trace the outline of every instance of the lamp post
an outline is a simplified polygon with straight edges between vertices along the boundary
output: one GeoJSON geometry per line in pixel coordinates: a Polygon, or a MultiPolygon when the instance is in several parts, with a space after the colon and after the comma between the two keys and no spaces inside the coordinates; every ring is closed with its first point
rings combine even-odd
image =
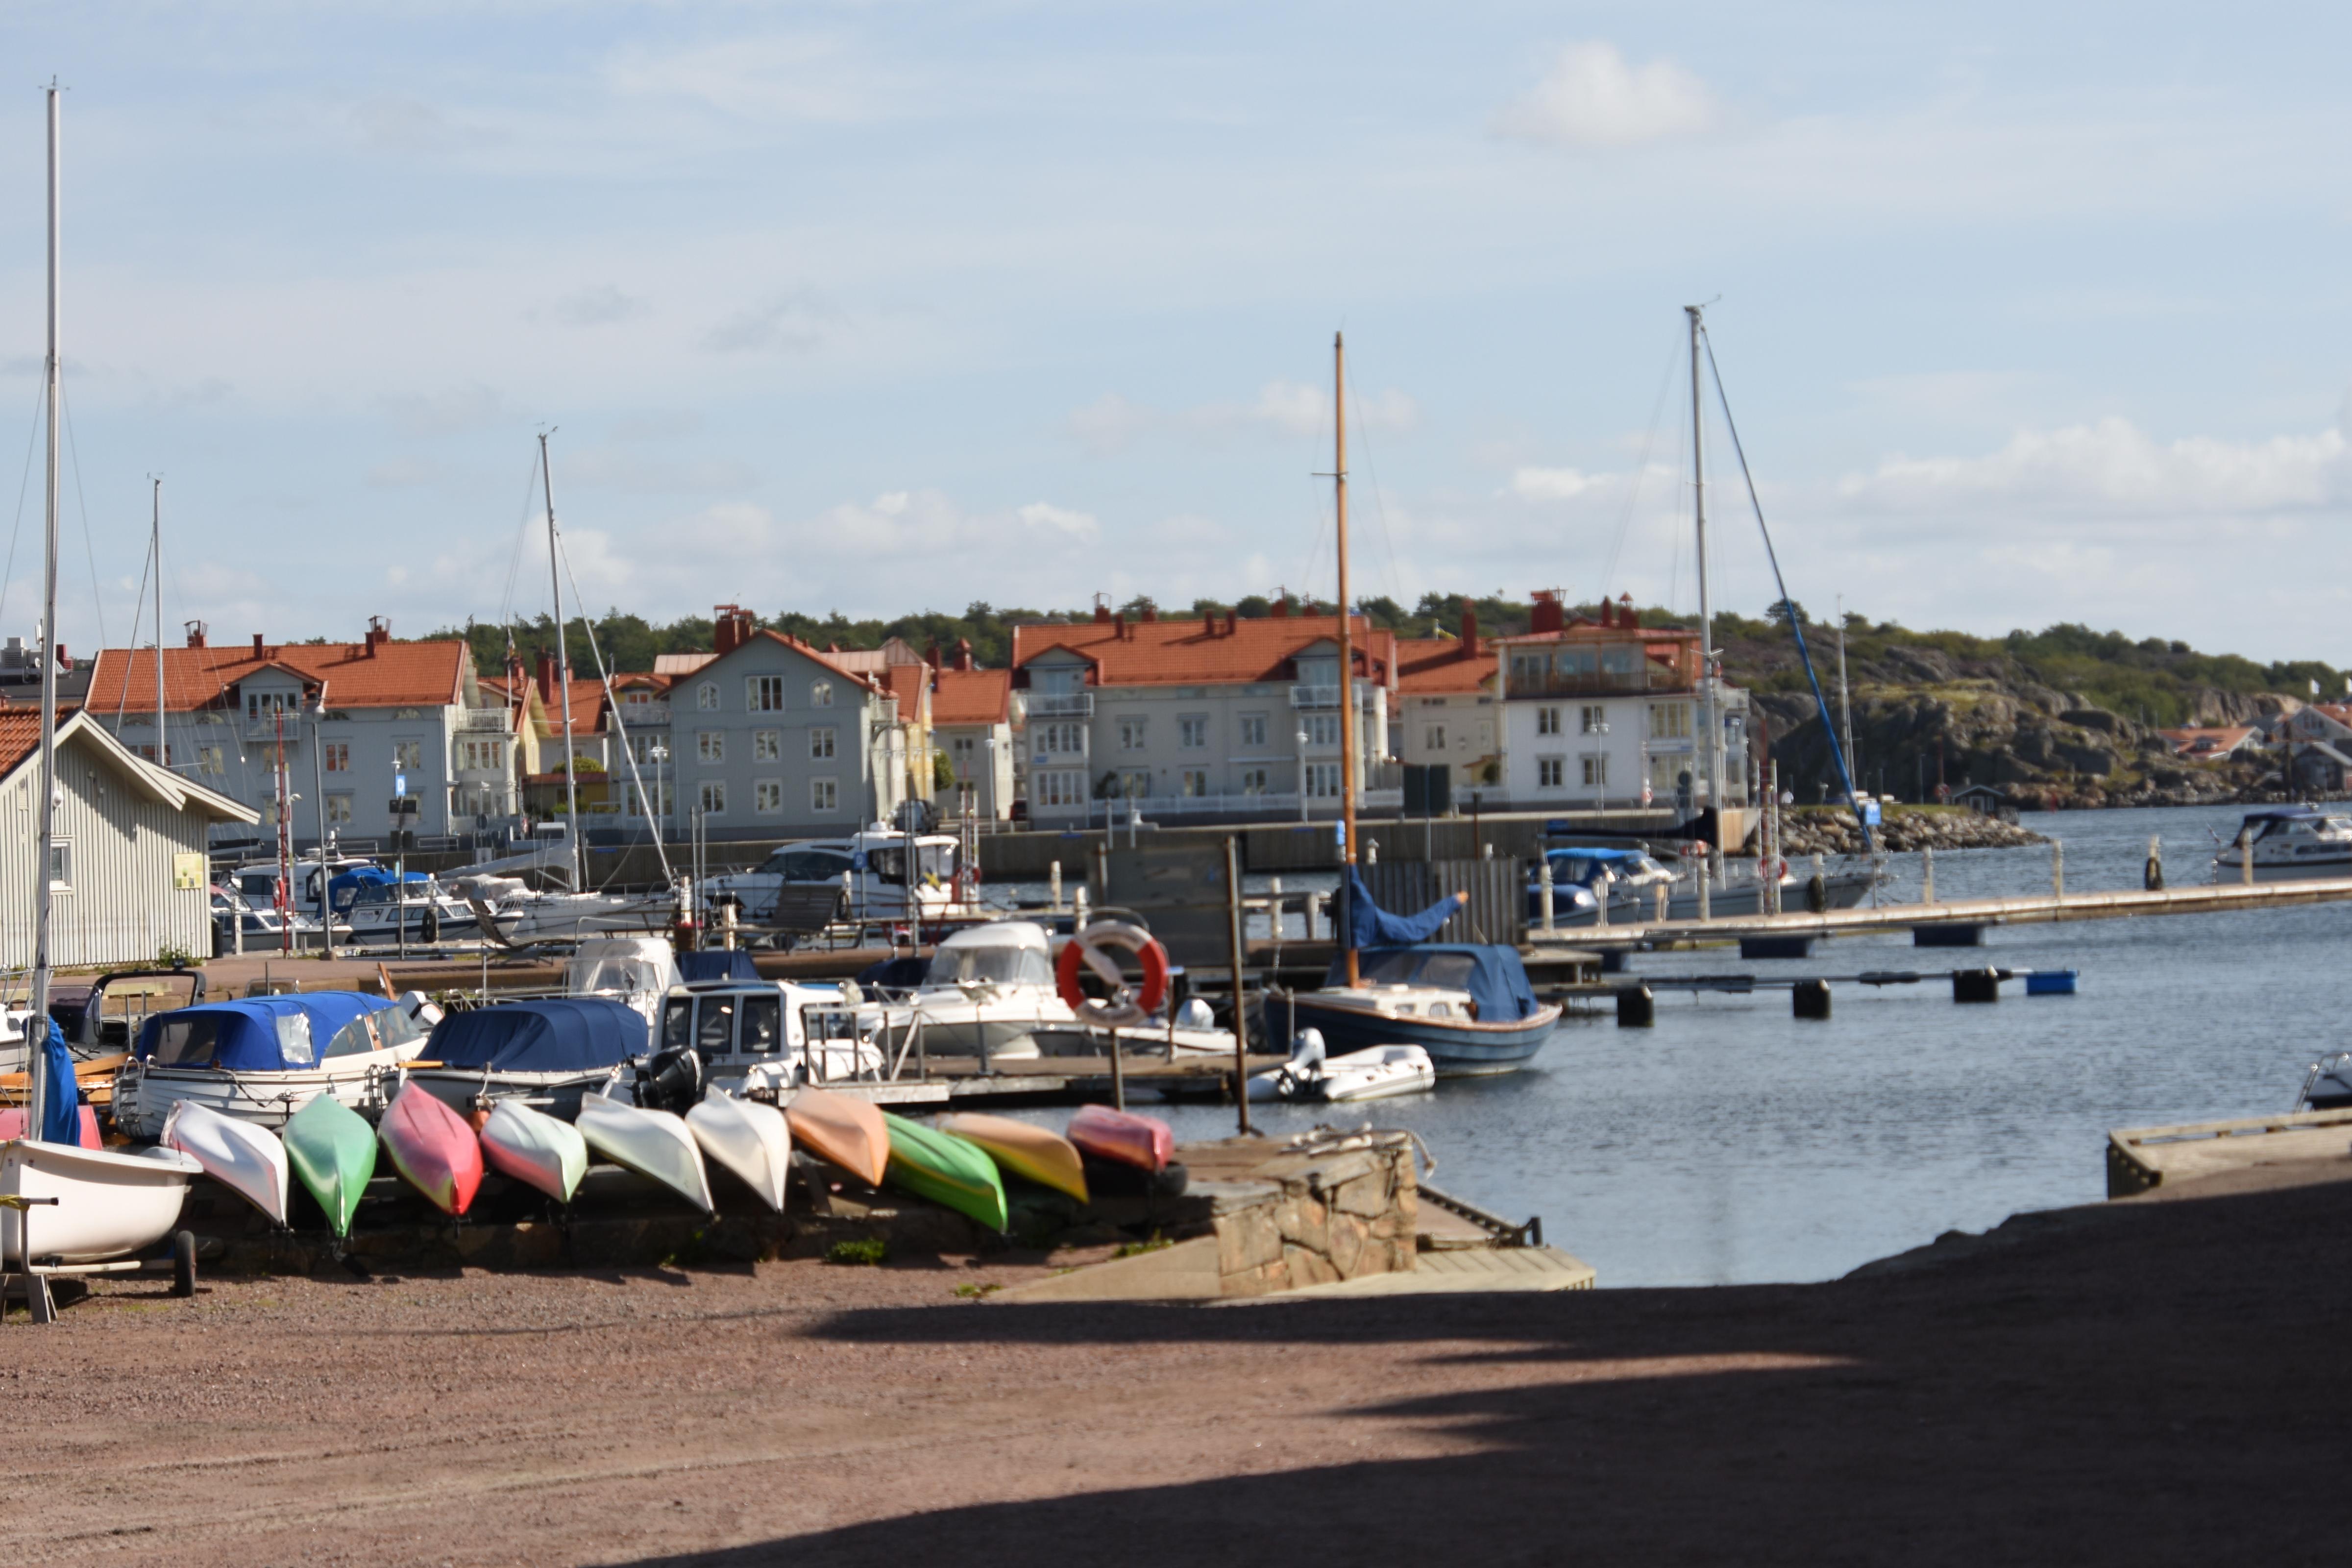
{"type": "Polygon", "coordinates": [[[992,832],[996,815],[996,792],[994,787],[996,773],[997,740],[992,734],[985,738],[985,763],[986,769],[985,799],[987,812],[992,832]]]}
{"type": "Polygon", "coordinates": [[[1309,741],[1308,731],[1303,725],[1295,732],[1298,752],[1297,784],[1300,823],[1307,823],[1309,819],[1308,807],[1307,748],[1309,741]]]}

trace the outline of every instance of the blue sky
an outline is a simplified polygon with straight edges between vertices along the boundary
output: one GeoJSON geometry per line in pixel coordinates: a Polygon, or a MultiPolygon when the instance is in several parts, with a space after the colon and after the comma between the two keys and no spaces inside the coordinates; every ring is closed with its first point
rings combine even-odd
{"type": "MultiPolygon", "coordinates": [[[[19,0],[0,28],[24,81],[0,132],[0,352],[3,467],[22,463],[41,353],[42,79],[67,82],[67,351],[81,493],[67,491],[67,642],[128,634],[152,471],[165,475],[167,623],[206,618],[216,640],[353,634],[375,613],[404,634],[547,605],[540,542],[519,542],[538,428],[553,424],[558,506],[586,597],[666,616],[721,603],[849,613],[1311,588],[1328,594],[1329,336],[1349,337],[1359,592],[1561,588],[1691,604],[1685,389],[1662,395],[1686,302],[1708,299],[1716,343],[1797,597],[1979,632],[2069,618],[2265,657],[2350,658],[2339,550],[2352,484],[2342,425],[2352,373],[2341,17],[2318,8],[1742,6],[921,5],[43,5],[19,0]]],[[[1719,598],[1753,614],[1771,596],[1739,493],[1711,486],[1719,598]]],[[[37,474],[2,616],[29,631],[37,474]]]]}

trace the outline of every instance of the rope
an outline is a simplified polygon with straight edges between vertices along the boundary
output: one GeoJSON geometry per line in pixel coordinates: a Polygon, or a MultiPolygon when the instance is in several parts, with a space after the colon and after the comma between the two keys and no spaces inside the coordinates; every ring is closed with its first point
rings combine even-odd
{"type": "MultiPolygon", "coordinates": [[[[93,592],[93,606],[99,624],[100,647],[108,642],[98,570],[95,563],[94,545],[87,514],[86,495],[79,468],[78,447],[61,370],[58,384],[59,405],[67,446],[72,464],[78,509],[80,513],[86,552],[93,592]]],[[[48,634],[52,644],[58,639],[53,629],[48,634]]]]}

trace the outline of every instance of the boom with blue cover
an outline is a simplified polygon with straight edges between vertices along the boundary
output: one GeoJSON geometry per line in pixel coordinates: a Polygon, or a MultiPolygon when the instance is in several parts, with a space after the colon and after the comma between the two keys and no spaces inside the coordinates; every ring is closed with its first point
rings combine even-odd
{"type": "Polygon", "coordinates": [[[1353,866],[1349,868],[1349,946],[1358,949],[1408,945],[1427,942],[1462,906],[1459,899],[1451,894],[1417,914],[1404,917],[1382,910],[1374,900],[1353,866]]]}

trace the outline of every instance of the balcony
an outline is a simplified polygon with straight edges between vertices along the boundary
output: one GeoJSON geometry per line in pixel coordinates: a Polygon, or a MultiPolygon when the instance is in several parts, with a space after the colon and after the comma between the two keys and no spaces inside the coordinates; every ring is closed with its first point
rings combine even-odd
{"type": "Polygon", "coordinates": [[[501,707],[460,710],[457,716],[456,729],[460,732],[485,732],[505,734],[510,730],[511,722],[509,709],[501,707]]]}
{"type": "MultiPolygon", "coordinates": [[[[1293,710],[1335,710],[1340,706],[1340,687],[1337,682],[1328,684],[1299,684],[1289,687],[1289,702],[1293,710]]],[[[1356,683],[1360,708],[1369,711],[1381,700],[1382,689],[1372,682],[1360,680],[1356,683]]]]}
{"type": "Polygon", "coordinates": [[[624,702],[614,710],[623,726],[631,729],[667,728],[671,720],[671,706],[666,702],[624,702]]]}
{"type": "Polygon", "coordinates": [[[1027,697],[1026,712],[1031,719],[1073,718],[1090,718],[1094,710],[1094,694],[1088,691],[1061,693],[1034,692],[1027,697]]]}
{"type": "Polygon", "coordinates": [[[1507,679],[1507,699],[1564,698],[1656,693],[1689,693],[1695,686],[1674,668],[1646,661],[1646,668],[1629,671],[1588,670],[1580,671],[1512,671],[1507,679]]]}

